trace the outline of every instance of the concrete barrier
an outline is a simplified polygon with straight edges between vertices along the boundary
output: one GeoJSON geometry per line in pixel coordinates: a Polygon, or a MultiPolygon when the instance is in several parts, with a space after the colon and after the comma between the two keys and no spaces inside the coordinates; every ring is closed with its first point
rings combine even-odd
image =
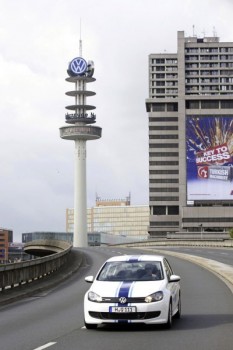
{"type": "MultiPolygon", "coordinates": [[[[60,252],[49,255],[44,257],[26,261],[16,263],[8,264],[0,266],[0,291],[4,291],[6,288],[10,288],[42,278],[47,275],[50,274],[58,269],[67,262],[68,256],[72,248],[70,244],[66,242],[52,241],[43,241],[46,247],[51,250],[55,247],[60,249],[60,252]]],[[[35,247],[38,245],[42,249],[42,241],[34,241],[29,243],[35,247]]]]}
{"type": "Polygon", "coordinates": [[[141,240],[143,241],[125,243],[115,244],[115,246],[123,246],[131,247],[152,246],[192,246],[201,247],[199,246],[206,247],[213,247],[232,248],[233,246],[233,239],[225,239],[227,240],[222,239],[216,240],[218,239],[209,240],[211,239],[195,239],[197,240],[188,239],[184,240],[180,239],[158,239],[154,240],[150,239],[152,240],[141,240]]]}

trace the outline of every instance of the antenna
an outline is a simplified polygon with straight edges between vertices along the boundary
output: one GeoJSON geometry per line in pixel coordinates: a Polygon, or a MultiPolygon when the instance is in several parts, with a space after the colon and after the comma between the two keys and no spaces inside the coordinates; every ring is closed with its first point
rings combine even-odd
{"type": "Polygon", "coordinates": [[[213,28],[213,36],[216,37],[217,35],[217,33],[215,29],[215,25],[213,28]]]}
{"type": "Polygon", "coordinates": [[[193,27],[193,38],[195,35],[195,25],[191,26],[193,27]]]}
{"type": "Polygon", "coordinates": [[[79,47],[79,56],[82,57],[82,46],[81,31],[81,18],[80,20],[80,32],[79,47]]]}

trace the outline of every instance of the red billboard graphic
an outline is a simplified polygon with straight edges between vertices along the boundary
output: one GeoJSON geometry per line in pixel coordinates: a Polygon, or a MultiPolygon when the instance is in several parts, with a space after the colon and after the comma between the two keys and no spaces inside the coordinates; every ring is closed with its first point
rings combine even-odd
{"type": "Polygon", "coordinates": [[[198,177],[204,179],[208,179],[208,166],[199,166],[198,169],[198,177]]]}

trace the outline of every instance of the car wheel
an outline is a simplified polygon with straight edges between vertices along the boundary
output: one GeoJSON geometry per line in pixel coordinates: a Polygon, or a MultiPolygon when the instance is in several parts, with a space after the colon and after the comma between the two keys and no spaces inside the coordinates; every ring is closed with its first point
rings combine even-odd
{"type": "Polygon", "coordinates": [[[176,311],[175,317],[176,319],[180,319],[181,315],[181,297],[179,294],[178,308],[177,313],[176,311]]]}
{"type": "Polygon", "coordinates": [[[170,329],[172,326],[172,301],[170,301],[168,313],[168,317],[167,322],[165,325],[166,330],[167,329],[170,329]]]}
{"type": "Polygon", "coordinates": [[[97,324],[92,324],[84,322],[85,324],[86,329],[96,329],[97,328],[97,324]]]}

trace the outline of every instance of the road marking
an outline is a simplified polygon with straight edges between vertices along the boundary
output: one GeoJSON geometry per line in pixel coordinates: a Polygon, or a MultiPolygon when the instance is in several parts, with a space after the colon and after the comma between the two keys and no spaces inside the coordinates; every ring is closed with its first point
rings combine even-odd
{"type": "Polygon", "coordinates": [[[51,342],[49,343],[48,343],[42,346],[35,349],[33,350],[42,350],[47,348],[56,344],[56,342],[51,342]]]}

